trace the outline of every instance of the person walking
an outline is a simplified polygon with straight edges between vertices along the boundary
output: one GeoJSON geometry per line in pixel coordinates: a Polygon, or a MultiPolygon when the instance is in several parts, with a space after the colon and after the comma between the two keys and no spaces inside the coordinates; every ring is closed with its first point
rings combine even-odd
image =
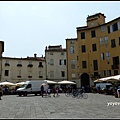
{"type": "Polygon", "coordinates": [[[53,97],[55,97],[56,90],[54,85],[53,90],[53,97]]]}
{"type": "Polygon", "coordinates": [[[56,88],[56,92],[57,96],[59,96],[58,91],[59,93],[59,88],[57,86],[56,88]]]}
{"type": "Polygon", "coordinates": [[[0,100],[2,100],[1,97],[3,94],[2,86],[0,86],[0,100]]]}
{"type": "Polygon", "coordinates": [[[43,98],[44,89],[44,86],[42,84],[41,89],[41,94],[43,98]]]}

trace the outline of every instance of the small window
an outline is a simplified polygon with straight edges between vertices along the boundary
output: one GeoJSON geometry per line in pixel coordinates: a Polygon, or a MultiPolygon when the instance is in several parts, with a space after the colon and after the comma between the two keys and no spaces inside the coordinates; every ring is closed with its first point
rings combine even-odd
{"type": "Polygon", "coordinates": [[[81,39],[85,39],[85,32],[81,32],[81,39]]]}
{"type": "Polygon", "coordinates": [[[114,38],[112,41],[111,39],[111,46],[112,48],[116,47],[115,40],[114,38]]]}
{"type": "Polygon", "coordinates": [[[94,22],[92,22],[91,25],[94,26],[94,22]]]}
{"type": "Polygon", "coordinates": [[[61,52],[61,55],[64,55],[64,52],[61,52]]]}
{"type": "Polygon", "coordinates": [[[74,53],[74,46],[71,46],[70,49],[70,53],[74,53]]]}
{"type": "Polygon", "coordinates": [[[101,30],[102,32],[105,31],[105,26],[101,26],[101,30]]]}
{"type": "Polygon", "coordinates": [[[97,51],[96,44],[92,44],[92,51],[97,51]]]}
{"type": "Polygon", "coordinates": [[[50,65],[54,65],[54,63],[53,59],[50,59],[50,65]]]}
{"type": "Polygon", "coordinates": [[[61,77],[65,77],[65,71],[61,71],[61,77]]]}
{"type": "Polygon", "coordinates": [[[74,44],[74,41],[72,40],[71,39],[70,44],[74,44]]]}
{"type": "Polygon", "coordinates": [[[5,70],[5,76],[9,76],[9,70],[5,70]]]}
{"type": "Polygon", "coordinates": [[[86,48],[85,45],[82,45],[82,52],[86,52],[86,48]]]}
{"type": "Polygon", "coordinates": [[[92,32],[91,30],[91,36],[92,38],[97,36],[96,35],[95,30],[94,29],[92,32]]]}
{"type": "Polygon", "coordinates": [[[50,55],[53,55],[52,51],[51,53],[50,51],[50,55]]]}
{"type": "Polygon", "coordinates": [[[103,38],[100,38],[100,44],[104,44],[103,38]]]}
{"type": "Polygon", "coordinates": [[[75,78],[76,77],[75,74],[72,73],[72,78],[75,78]]]}

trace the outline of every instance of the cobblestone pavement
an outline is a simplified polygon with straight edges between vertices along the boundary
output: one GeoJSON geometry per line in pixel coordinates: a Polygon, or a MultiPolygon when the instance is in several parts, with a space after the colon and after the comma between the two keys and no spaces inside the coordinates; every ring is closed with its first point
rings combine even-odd
{"type": "Polygon", "coordinates": [[[25,119],[29,118],[36,119],[53,119],[51,118],[58,119],[63,119],[67,118],[71,119],[94,118],[116,118],[120,118],[120,98],[115,98],[115,97],[111,95],[96,94],[90,93],[86,93],[88,94],[88,98],[86,99],[79,99],[70,97],[66,97],[64,93],[63,93],[58,97],[52,97],[54,96],[48,97],[44,97],[32,95],[24,96],[19,97],[18,95],[6,95],[2,96],[2,100],[0,100],[0,118],[8,119],[12,118],[13,119],[25,119]],[[111,105],[110,103],[111,101],[111,105]]]}

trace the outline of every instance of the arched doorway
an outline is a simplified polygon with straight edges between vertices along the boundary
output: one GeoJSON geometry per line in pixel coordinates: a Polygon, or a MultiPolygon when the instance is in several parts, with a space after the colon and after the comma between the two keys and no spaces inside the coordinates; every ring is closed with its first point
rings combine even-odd
{"type": "Polygon", "coordinates": [[[87,73],[83,73],[81,76],[81,87],[84,86],[90,86],[89,75],[87,73]]]}

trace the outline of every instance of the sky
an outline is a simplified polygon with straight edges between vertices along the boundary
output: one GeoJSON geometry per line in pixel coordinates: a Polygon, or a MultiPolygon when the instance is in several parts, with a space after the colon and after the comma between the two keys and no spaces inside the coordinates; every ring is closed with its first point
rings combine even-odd
{"type": "Polygon", "coordinates": [[[104,14],[106,16],[105,21],[106,23],[118,17],[120,17],[120,2],[118,1],[14,1],[0,1],[0,41],[4,41],[4,48],[3,57],[24,58],[28,56],[30,57],[34,57],[35,52],[36,53],[38,57],[45,56],[45,47],[51,45],[62,45],[62,48],[66,48],[66,39],[69,38],[77,38],[77,34],[76,29],[78,27],[86,26],[86,19],[89,15],[93,15],[100,12],[104,14]]]}

